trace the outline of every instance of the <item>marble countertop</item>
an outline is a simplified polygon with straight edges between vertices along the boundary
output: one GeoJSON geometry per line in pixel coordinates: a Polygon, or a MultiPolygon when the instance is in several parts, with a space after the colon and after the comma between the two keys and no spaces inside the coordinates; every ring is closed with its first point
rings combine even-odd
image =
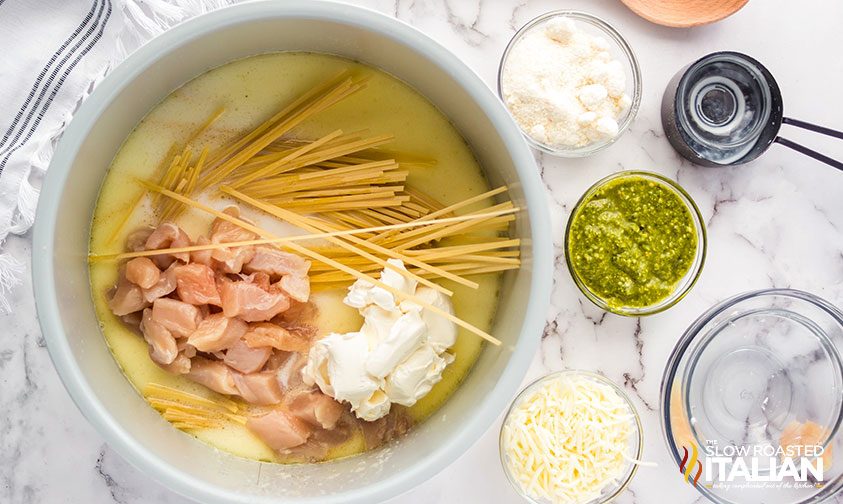
{"type": "MultiPolygon", "coordinates": [[[[513,31],[537,15],[556,8],[580,8],[605,18],[618,28],[637,52],[643,72],[644,90],[640,113],[631,128],[616,145],[586,160],[563,160],[537,154],[537,166],[542,173],[553,218],[557,255],[552,304],[540,347],[525,381],[564,367],[597,370],[626,388],[642,415],[645,441],[644,458],[660,467],[643,467],[618,503],[694,502],[703,500],[678,477],[663,442],[659,424],[658,398],[663,365],[675,341],[690,322],[711,305],[740,292],[767,287],[793,287],[813,292],[840,306],[843,300],[843,174],[778,145],[747,167],[718,169],[696,167],[680,159],[665,140],[659,118],[660,96],[668,80],[679,68],[707,52],[726,49],[743,51],[763,61],[776,76],[784,94],[787,113],[808,121],[843,129],[843,97],[840,93],[843,67],[838,48],[843,47],[843,2],[752,1],[736,15],[717,24],[691,29],[667,29],[640,19],[614,0],[360,0],[352,3],[368,6],[414,25],[456,53],[493,87],[499,58],[513,31]],[[677,179],[696,200],[706,220],[709,236],[708,260],[699,283],[685,300],[665,313],[641,319],[622,318],[601,312],[582,297],[572,282],[560,251],[564,224],[574,202],[595,180],[620,169],[651,169],[677,179]]],[[[112,451],[77,411],[53,370],[35,314],[29,281],[15,292],[12,313],[0,315],[0,503],[87,502],[92,504],[181,503],[188,501],[155,484],[112,451]]],[[[460,502],[521,503],[506,481],[498,460],[498,422],[449,469],[390,503],[425,504],[460,502]]],[[[787,135],[843,160],[843,143],[789,129],[787,135]]],[[[30,257],[31,238],[11,237],[7,245],[19,258],[30,257]]]]}

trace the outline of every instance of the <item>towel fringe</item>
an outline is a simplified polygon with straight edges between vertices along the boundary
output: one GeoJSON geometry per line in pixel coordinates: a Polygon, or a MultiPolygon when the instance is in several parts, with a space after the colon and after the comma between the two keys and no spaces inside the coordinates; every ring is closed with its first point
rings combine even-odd
{"type": "Polygon", "coordinates": [[[34,222],[37,205],[38,196],[40,192],[29,182],[28,178],[24,178],[21,183],[18,195],[18,203],[17,210],[14,214],[9,232],[16,235],[21,235],[28,231],[34,222]]]}
{"type": "Polygon", "coordinates": [[[124,0],[122,12],[124,19],[124,35],[130,35],[135,39],[145,40],[154,36],[187,19],[231,4],[232,0],[124,0]]]}
{"type": "Polygon", "coordinates": [[[0,309],[7,313],[11,311],[10,298],[13,288],[21,283],[21,277],[24,272],[24,264],[7,252],[0,254],[0,309]]]}

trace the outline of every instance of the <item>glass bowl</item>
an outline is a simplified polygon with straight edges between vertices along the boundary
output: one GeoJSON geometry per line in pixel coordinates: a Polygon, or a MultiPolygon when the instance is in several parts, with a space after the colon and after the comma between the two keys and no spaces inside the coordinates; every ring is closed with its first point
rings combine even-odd
{"type": "Polygon", "coordinates": [[[705,261],[707,246],[707,236],[703,218],[698,208],[688,193],[674,181],[657,173],[630,170],[615,173],[600,180],[590,187],[575,205],[570,215],[566,229],[564,246],[567,265],[573,280],[584,295],[597,306],[604,310],[623,316],[643,316],[658,313],[671,307],[680,301],[690,290],[694,286],[700,275],[705,261]],[[693,221],[696,234],[696,240],[697,246],[692,264],[689,270],[678,282],[669,296],[654,304],[647,306],[617,306],[611,304],[589,288],[586,283],[579,275],[571,260],[570,245],[571,225],[584,203],[590,199],[592,195],[609,182],[625,177],[638,177],[658,183],[672,191],[685,205],[693,221]]]}
{"type": "Polygon", "coordinates": [[[720,504],[763,502],[767,504],[822,503],[843,488],[843,465],[832,457],[825,459],[825,453],[839,457],[843,450],[843,436],[838,435],[843,415],[843,365],[839,352],[843,344],[843,311],[810,293],[788,289],[767,289],[738,295],[715,306],[700,316],[685,332],[672,351],[664,372],[661,391],[662,429],[668,449],[677,464],[686,470],[679,475],[710,500],[720,504]],[[816,467],[823,461],[823,475],[812,474],[805,466],[805,477],[782,475],[780,469],[788,464],[777,451],[803,444],[805,456],[791,461],[800,472],[806,463],[816,467]],[[751,476],[737,472],[742,467],[749,468],[751,476]]]}
{"type": "MultiPolygon", "coordinates": [[[[642,95],[642,80],[638,60],[629,44],[614,27],[601,18],[581,11],[571,10],[559,10],[549,12],[533,19],[516,32],[505,49],[499,65],[497,86],[498,94],[508,111],[509,107],[503,91],[503,77],[508,58],[512,50],[525,34],[554,18],[565,17],[574,21],[579,28],[593,35],[600,35],[609,42],[611,56],[622,63],[626,76],[626,94],[631,98],[631,104],[618,120],[618,132],[613,137],[597,141],[581,147],[569,147],[548,145],[533,138],[519,125],[525,138],[532,147],[551,155],[562,157],[586,157],[606,148],[617,140],[629,127],[638,112],[642,95]]],[[[518,125],[518,120],[513,119],[518,125]]]]}
{"type": "Polygon", "coordinates": [[[643,430],[638,412],[623,389],[605,377],[596,373],[580,370],[564,370],[551,373],[534,381],[525,387],[515,398],[509,408],[502,424],[499,439],[499,445],[500,459],[507,479],[519,495],[526,501],[533,504],[554,504],[547,499],[537,498],[528,495],[511,471],[506,452],[505,429],[515,408],[519,405],[533,392],[548,382],[559,379],[583,378],[611,387],[627,405],[631,416],[630,421],[631,430],[629,451],[626,455],[628,462],[621,477],[604,488],[598,498],[577,504],[604,504],[610,502],[623,493],[636,473],[639,465],[631,461],[640,461],[643,450],[643,430]]]}

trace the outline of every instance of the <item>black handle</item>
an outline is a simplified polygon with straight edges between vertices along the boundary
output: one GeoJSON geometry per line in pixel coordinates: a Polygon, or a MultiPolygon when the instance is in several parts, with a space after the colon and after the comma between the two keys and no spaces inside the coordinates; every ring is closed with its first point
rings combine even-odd
{"type": "Polygon", "coordinates": [[[797,127],[815,132],[840,139],[843,139],[843,132],[835,130],[803,121],[786,117],[783,117],[782,122],[784,124],[792,125],[797,127]]]}
{"type": "MultiPolygon", "coordinates": [[[[838,161],[801,145],[781,137],[776,137],[774,140],[775,142],[790,148],[800,153],[827,164],[842,171],[843,171],[843,162],[838,161]]],[[[843,135],[839,132],[833,132],[837,134],[832,136],[843,135]]]]}

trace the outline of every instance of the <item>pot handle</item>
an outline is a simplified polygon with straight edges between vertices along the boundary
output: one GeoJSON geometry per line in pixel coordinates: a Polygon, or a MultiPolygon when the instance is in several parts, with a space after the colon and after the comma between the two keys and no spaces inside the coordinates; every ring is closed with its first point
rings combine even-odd
{"type": "MultiPolygon", "coordinates": [[[[843,162],[831,158],[787,139],[777,136],[773,141],[778,143],[821,162],[843,171],[843,162]]],[[[843,139],[843,132],[824,127],[791,118],[783,117],[782,123],[794,126],[814,132],[840,139],[843,139]]]]}

